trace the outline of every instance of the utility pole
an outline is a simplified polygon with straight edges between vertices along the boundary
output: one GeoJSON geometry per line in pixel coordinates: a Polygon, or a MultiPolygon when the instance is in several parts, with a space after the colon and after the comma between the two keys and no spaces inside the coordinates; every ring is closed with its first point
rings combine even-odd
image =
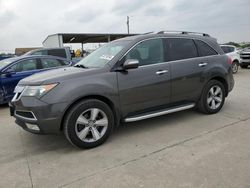
{"type": "Polygon", "coordinates": [[[127,29],[128,35],[130,33],[130,29],[129,16],[127,16],[127,29]]]}

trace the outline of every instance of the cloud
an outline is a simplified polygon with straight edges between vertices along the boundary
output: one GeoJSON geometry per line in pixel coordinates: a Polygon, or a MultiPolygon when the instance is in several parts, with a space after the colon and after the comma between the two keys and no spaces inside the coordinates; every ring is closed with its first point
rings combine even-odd
{"type": "Polygon", "coordinates": [[[74,2],[66,0],[55,0],[51,1],[47,0],[0,0],[0,50],[13,50],[17,47],[41,46],[44,39],[50,34],[66,32],[76,32],[80,33],[89,32],[102,33],[109,32],[126,33],[126,16],[130,16],[130,24],[131,32],[136,33],[144,33],[149,31],[170,30],[184,30],[206,32],[217,38],[219,42],[236,41],[250,41],[250,37],[249,33],[250,29],[249,19],[250,15],[250,5],[249,0],[233,1],[235,0],[223,0],[219,1],[215,0],[194,0],[190,1],[182,0],[135,0],[131,1],[123,0],[104,0],[106,1],[96,0],[89,1],[85,0],[81,0],[74,2]]]}

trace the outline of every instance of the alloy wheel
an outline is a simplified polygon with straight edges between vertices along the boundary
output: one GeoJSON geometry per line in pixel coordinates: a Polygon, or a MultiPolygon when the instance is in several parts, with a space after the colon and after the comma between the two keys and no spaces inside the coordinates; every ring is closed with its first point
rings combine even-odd
{"type": "Polygon", "coordinates": [[[221,106],[223,99],[223,93],[221,88],[219,87],[221,86],[216,85],[214,86],[212,86],[208,93],[207,98],[207,103],[210,109],[214,110],[219,108],[221,106]]]}
{"type": "Polygon", "coordinates": [[[237,63],[233,63],[232,68],[233,73],[236,73],[238,71],[238,67],[237,63]]]}
{"type": "Polygon", "coordinates": [[[106,132],[108,127],[108,120],[107,116],[101,109],[95,108],[90,108],[83,112],[77,119],[75,126],[75,130],[77,135],[79,139],[85,142],[92,143],[90,142],[95,142],[101,139],[106,132]]]}

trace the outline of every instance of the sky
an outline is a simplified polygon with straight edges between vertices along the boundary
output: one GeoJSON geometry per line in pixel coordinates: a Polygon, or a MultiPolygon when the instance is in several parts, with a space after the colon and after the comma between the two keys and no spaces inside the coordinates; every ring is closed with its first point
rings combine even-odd
{"type": "Polygon", "coordinates": [[[218,39],[218,42],[223,43],[231,41],[239,42],[246,41],[250,41],[250,0],[153,0],[78,0],[74,1],[68,0],[0,0],[0,52],[13,52],[16,47],[37,47],[42,46],[42,42],[48,35],[58,33],[87,33],[91,32],[96,33],[127,33],[126,17],[130,15],[130,33],[144,33],[152,31],[171,30],[177,30],[194,31],[207,33],[218,39]]]}

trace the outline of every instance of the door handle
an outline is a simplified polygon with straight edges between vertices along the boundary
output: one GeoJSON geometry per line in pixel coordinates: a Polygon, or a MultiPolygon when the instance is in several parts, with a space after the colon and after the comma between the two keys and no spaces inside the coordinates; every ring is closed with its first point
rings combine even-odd
{"type": "Polygon", "coordinates": [[[167,73],[169,71],[167,70],[160,70],[156,72],[157,75],[161,75],[167,73]]]}
{"type": "Polygon", "coordinates": [[[203,67],[207,65],[207,63],[201,63],[200,62],[199,67],[203,67]]]}

